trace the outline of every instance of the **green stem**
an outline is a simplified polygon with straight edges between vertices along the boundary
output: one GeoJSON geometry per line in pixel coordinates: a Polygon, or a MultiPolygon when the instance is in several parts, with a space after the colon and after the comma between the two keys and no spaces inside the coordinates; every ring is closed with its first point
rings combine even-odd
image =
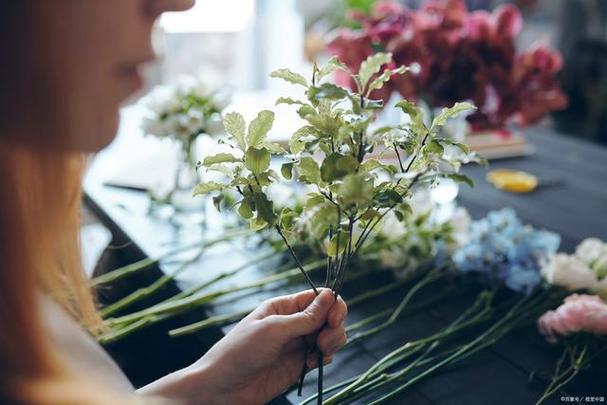
{"type": "MultiPolygon", "coordinates": [[[[442,367],[458,362],[487,347],[493,344],[511,330],[518,325],[521,320],[527,317],[526,311],[531,310],[540,301],[534,300],[528,300],[527,297],[523,297],[504,316],[476,338],[465,344],[460,346],[456,351],[441,361],[412,378],[407,380],[407,382],[390,392],[369,403],[375,405],[382,403],[400,393],[442,367]],[[528,303],[523,308],[526,301],[528,303]]],[[[397,381],[403,377],[397,374],[395,378],[388,382],[397,381]]]]}
{"type": "Polygon", "coordinates": [[[392,325],[400,316],[416,293],[428,284],[433,282],[439,279],[446,274],[439,269],[431,271],[408,291],[394,311],[386,321],[366,331],[357,333],[349,339],[349,344],[352,344],[375,334],[376,334],[392,325]]]}
{"type": "MultiPolygon", "coordinates": [[[[158,304],[152,307],[127,315],[117,318],[111,318],[106,321],[111,325],[115,325],[129,323],[150,315],[169,313],[176,315],[198,307],[220,297],[236,292],[262,287],[266,285],[292,278],[300,274],[300,268],[297,267],[290,270],[261,279],[254,282],[235,287],[227,288],[197,296],[190,296],[158,304]]],[[[315,270],[324,265],[324,260],[318,260],[305,266],[309,270],[315,270]]]]}
{"type": "Polygon", "coordinates": [[[194,333],[204,329],[215,327],[219,327],[239,321],[249,314],[252,311],[250,310],[214,316],[201,321],[168,331],[171,337],[178,337],[194,333]]]}
{"type": "Polygon", "coordinates": [[[106,318],[126,308],[143,299],[150,297],[170,282],[183,271],[189,268],[191,264],[198,260],[203,251],[200,251],[194,258],[183,263],[174,271],[170,274],[165,274],[147,287],[141,288],[113,303],[101,309],[100,314],[102,318],[106,318]]]}
{"type": "Polygon", "coordinates": [[[477,324],[483,321],[490,312],[490,304],[493,298],[493,294],[479,296],[473,305],[442,331],[428,337],[407,343],[382,358],[364,373],[355,381],[347,387],[326,401],[327,405],[337,403],[349,397],[353,391],[373,378],[377,375],[386,371],[392,367],[413,355],[423,348],[424,345],[439,341],[449,336],[466,327],[477,324]]]}
{"type": "Polygon", "coordinates": [[[209,247],[213,245],[233,239],[237,237],[247,235],[252,232],[248,229],[243,229],[228,233],[218,238],[207,241],[201,241],[183,246],[170,250],[156,258],[148,258],[132,263],[96,277],[91,280],[91,286],[95,287],[103,284],[107,284],[132,275],[141,271],[149,268],[157,264],[161,261],[177,254],[196,248],[202,248],[209,247]]]}
{"type": "MultiPolygon", "coordinates": [[[[166,302],[171,301],[175,301],[192,295],[215,284],[220,281],[235,275],[240,272],[251,267],[281,254],[283,252],[270,252],[255,258],[254,258],[231,270],[217,275],[210,279],[189,288],[181,292],[166,300],[166,302]]],[[[292,265],[288,264],[281,267],[276,271],[278,273],[290,269],[292,265]]]]}
{"type": "MultiPolygon", "coordinates": [[[[250,309],[227,314],[216,315],[200,321],[169,331],[169,335],[177,337],[193,333],[212,327],[219,327],[239,321],[255,309],[250,307],[250,309]]],[[[400,280],[395,283],[390,284],[374,290],[367,291],[348,300],[348,304],[350,308],[354,307],[378,296],[380,296],[403,285],[408,280],[400,280]]],[[[391,308],[389,313],[386,314],[387,317],[395,308],[391,308]]]]}
{"type": "Polygon", "coordinates": [[[555,374],[546,390],[538,400],[535,405],[540,405],[551,397],[555,393],[570,382],[579,372],[583,365],[587,362],[585,358],[587,354],[588,345],[584,345],[580,351],[577,345],[572,348],[568,348],[564,350],[563,355],[559,361],[555,370],[555,374]],[[563,371],[559,373],[563,360],[569,350],[571,353],[569,361],[570,363],[569,367],[563,371]]]}

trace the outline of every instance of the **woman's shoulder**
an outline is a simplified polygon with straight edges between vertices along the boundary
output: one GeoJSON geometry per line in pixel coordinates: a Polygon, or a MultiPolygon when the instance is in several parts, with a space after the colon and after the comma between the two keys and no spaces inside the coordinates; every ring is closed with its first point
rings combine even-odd
{"type": "Polygon", "coordinates": [[[41,296],[40,301],[41,313],[52,344],[66,364],[76,373],[86,373],[87,377],[120,392],[133,392],[134,388],[120,368],[91,335],[86,332],[78,323],[69,316],[63,308],[47,296],[41,296]]]}

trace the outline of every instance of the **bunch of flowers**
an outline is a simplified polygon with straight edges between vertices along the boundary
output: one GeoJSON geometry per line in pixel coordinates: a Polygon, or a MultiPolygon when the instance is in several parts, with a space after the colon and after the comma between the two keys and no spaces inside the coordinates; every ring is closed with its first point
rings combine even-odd
{"type": "Polygon", "coordinates": [[[607,295],[607,244],[596,238],[588,238],[578,245],[574,254],[570,255],[563,253],[556,254],[544,265],[541,271],[543,276],[549,283],[572,291],[581,290],[586,290],[603,296],[607,295]]]}
{"type": "Polygon", "coordinates": [[[142,123],[142,129],[146,135],[172,139],[181,145],[187,162],[196,165],[191,148],[197,137],[203,134],[216,135],[223,132],[221,113],[230,101],[228,96],[223,92],[213,90],[204,83],[202,79],[194,77],[183,77],[176,85],[168,86],[160,86],[154,89],[149,95],[144,98],[143,103],[146,110],[142,123]]]}
{"type": "Polygon", "coordinates": [[[455,251],[452,258],[457,269],[462,272],[476,272],[488,279],[496,279],[514,291],[530,294],[542,281],[541,271],[542,266],[557,250],[560,243],[560,235],[543,230],[537,230],[528,225],[524,225],[512,209],[508,208],[490,212],[487,217],[472,223],[470,229],[467,243],[455,251]]]}
{"type": "Polygon", "coordinates": [[[563,353],[557,364],[551,381],[537,404],[544,402],[576,376],[580,370],[590,365],[593,359],[607,348],[604,337],[607,336],[607,303],[598,296],[594,295],[586,295],[572,294],[564,299],[563,303],[555,310],[548,311],[538,319],[538,326],[540,331],[550,343],[556,343],[560,340],[564,347],[563,353]]]}
{"type": "MultiPolygon", "coordinates": [[[[367,57],[378,51],[392,52],[397,65],[417,66],[416,73],[406,76],[396,77],[372,96],[387,100],[394,90],[407,99],[422,99],[432,107],[447,106],[459,101],[470,100],[479,108],[467,117],[473,130],[502,129],[508,124],[528,125],[537,121],[549,112],[565,108],[567,100],[558,83],[557,76],[562,67],[561,56],[540,42],[525,52],[516,52],[515,39],[522,27],[521,14],[514,5],[501,5],[492,13],[481,10],[468,12],[464,0],[426,0],[418,10],[409,9],[392,0],[376,3],[370,15],[352,10],[350,17],[360,24],[360,29],[339,29],[328,45],[328,51],[338,57],[355,73],[367,57]]],[[[354,86],[349,76],[338,73],[338,82],[344,85],[354,86]]]]}

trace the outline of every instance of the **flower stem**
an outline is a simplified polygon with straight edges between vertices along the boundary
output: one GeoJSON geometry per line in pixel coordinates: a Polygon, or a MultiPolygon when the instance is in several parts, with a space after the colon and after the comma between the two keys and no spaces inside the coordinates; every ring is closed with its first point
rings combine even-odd
{"type": "MultiPolygon", "coordinates": [[[[120,324],[132,322],[148,315],[171,313],[178,314],[200,306],[213,300],[231,293],[262,287],[267,285],[295,277],[300,274],[300,269],[297,267],[281,273],[272,275],[262,279],[235,287],[227,288],[201,295],[193,295],[171,301],[161,303],[146,309],[127,315],[118,318],[108,319],[109,324],[120,324]]],[[[315,270],[324,265],[324,260],[317,260],[305,266],[308,270],[315,270]]]]}
{"type": "Polygon", "coordinates": [[[91,279],[91,286],[95,287],[103,284],[107,284],[132,275],[140,271],[145,270],[157,264],[163,260],[183,252],[197,248],[204,248],[242,236],[246,236],[252,232],[248,229],[242,229],[227,233],[215,239],[206,241],[201,241],[183,246],[170,250],[156,258],[147,258],[119,268],[91,279]]]}

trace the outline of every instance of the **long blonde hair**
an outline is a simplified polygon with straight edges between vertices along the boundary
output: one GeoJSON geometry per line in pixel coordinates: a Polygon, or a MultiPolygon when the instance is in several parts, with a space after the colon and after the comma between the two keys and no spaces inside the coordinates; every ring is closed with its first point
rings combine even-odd
{"type": "Polygon", "coordinates": [[[0,379],[3,383],[0,389],[0,402],[30,403],[53,402],[52,398],[60,394],[61,381],[70,381],[69,372],[52,349],[39,309],[40,293],[48,294],[89,330],[95,332],[101,323],[95,307],[93,297],[80,266],[78,234],[80,209],[80,185],[82,166],[82,157],[49,152],[26,146],[0,138],[0,189],[2,193],[0,200],[0,257],[2,261],[0,268],[0,379]],[[32,388],[36,385],[37,389],[23,389],[26,385],[32,388]],[[48,384],[54,380],[59,384],[48,384]]]}

